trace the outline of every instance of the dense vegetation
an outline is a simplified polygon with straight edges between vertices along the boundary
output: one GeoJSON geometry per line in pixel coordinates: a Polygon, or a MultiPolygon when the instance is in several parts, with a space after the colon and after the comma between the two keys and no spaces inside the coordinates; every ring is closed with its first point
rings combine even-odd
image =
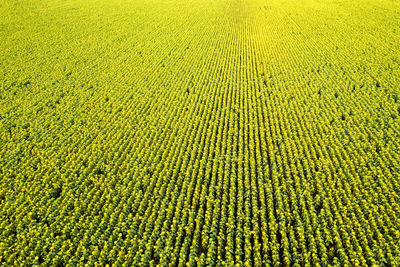
{"type": "Polygon", "coordinates": [[[348,265],[400,265],[400,2],[389,0],[100,0],[0,0],[0,265],[47,265],[71,266],[87,264],[126,266],[171,265],[218,265],[259,266],[268,264],[305,266],[348,265]]]}

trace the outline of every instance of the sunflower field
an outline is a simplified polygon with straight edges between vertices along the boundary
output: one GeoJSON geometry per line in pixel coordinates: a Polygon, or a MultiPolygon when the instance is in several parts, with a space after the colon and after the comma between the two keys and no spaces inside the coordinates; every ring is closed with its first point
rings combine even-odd
{"type": "Polygon", "coordinates": [[[0,266],[387,266],[400,266],[400,2],[394,0],[92,0],[0,0],[0,266]]]}

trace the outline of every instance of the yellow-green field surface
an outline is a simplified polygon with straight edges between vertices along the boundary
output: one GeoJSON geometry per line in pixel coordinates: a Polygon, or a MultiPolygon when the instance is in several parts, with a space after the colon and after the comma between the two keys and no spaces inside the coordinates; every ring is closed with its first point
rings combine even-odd
{"type": "Polygon", "coordinates": [[[9,0],[0,0],[0,266],[235,266],[400,266],[400,0],[9,0]]]}

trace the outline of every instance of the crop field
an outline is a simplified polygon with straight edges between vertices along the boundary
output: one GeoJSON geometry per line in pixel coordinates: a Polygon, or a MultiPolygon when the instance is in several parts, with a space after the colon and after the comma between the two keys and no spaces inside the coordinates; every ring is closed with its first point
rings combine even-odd
{"type": "Polygon", "coordinates": [[[220,266],[400,266],[400,0],[29,0],[0,0],[0,266],[220,266]]]}

